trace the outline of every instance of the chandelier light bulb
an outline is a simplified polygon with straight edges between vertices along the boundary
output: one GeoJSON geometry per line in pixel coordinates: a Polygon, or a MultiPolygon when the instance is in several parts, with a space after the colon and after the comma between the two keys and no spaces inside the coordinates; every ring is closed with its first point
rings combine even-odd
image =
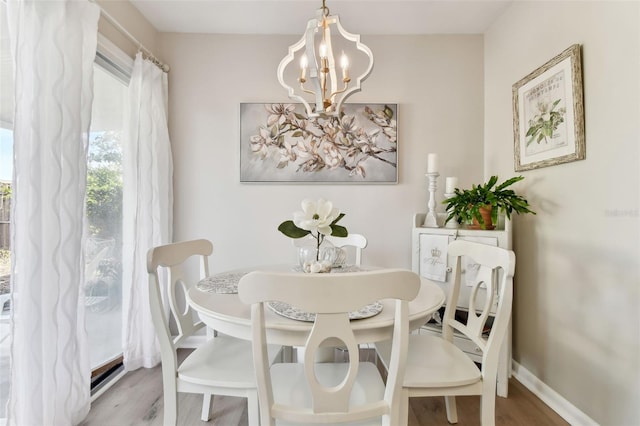
{"type": "Polygon", "coordinates": [[[306,81],[306,74],[308,63],[307,56],[303,54],[300,60],[300,73],[299,82],[301,83],[305,83],[306,81]]]}
{"type": "Polygon", "coordinates": [[[341,56],[341,61],[342,73],[343,81],[345,84],[350,82],[349,69],[349,63],[348,58],[345,54],[344,51],[341,56]]]}
{"type": "Polygon", "coordinates": [[[327,56],[327,48],[325,43],[324,41],[320,43],[319,48],[319,54],[321,58],[326,58],[327,56]]]}
{"type": "Polygon", "coordinates": [[[343,70],[348,68],[349,64],[348,58],[344,52],[343,52],[341,56],[341,66],[343,69],[343,70]]]}

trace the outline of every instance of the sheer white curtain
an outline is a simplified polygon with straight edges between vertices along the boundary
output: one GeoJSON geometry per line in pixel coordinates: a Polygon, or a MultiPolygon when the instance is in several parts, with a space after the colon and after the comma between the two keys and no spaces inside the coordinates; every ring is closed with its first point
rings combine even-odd
{"type": "Polygon", "coordinates": [[[15,67],[14,178],[14,201],[12,205],[12,300],[11,387],[8,407],[9,425],[67,425],[79,423],[88,413],[90,401],[90,369],[84,318],[84,299],[82,289],[84,266],[82,246],[86,175],[86,157],[92,103],[93,63],[96,50],[99,7],[87,1],[21,1],[9,0],[7,4],[9,27],[15,67]]]}
{"type": "Polygon", "coordinates": [[[125,369],[129,371],[142,367],[152,367],[160,363],[160,353],[151,317],[148,298],[148,275],[146,267],[147,251],[152,247],[171,242],[172,234],[173,188],[172,180],[173,170],[169,136],[167,126],[167,75],[139,53],[135,59],[129,87],[129,99],[125,119],[126,123],[123,145],[123,186],[124,190],[123,207],[123,276],[124,296],[123,353],[125,369]]]}

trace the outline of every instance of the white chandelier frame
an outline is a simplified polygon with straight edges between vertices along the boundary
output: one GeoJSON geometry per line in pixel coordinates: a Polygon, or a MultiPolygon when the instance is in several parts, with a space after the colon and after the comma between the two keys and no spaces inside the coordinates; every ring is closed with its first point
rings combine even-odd
{"type": "MultiPolygon", "coordinates": [[[[360,35],[351,33],[345,30],[337,15],[328,15],[328,8],[324,6],[317,11],[317,16],[308,21],[305,32],[299,41],[289,47],[287,56],[283,58],[277,69],[278,81],[287,91],[289,98],[300,102],[304,105],[309,117],[317,117],[321,115],[339,115],[343,104],[348,97],[360,91],[362,82],[369,76],[373,69],[374,61],[372,51],[360,41],[360,35]],[[343,74],[343,81],[345,85],[343,89],[338,88],[338,80],[336,76],[335,61],[332,49],[331,36],[331,25],[336,27],[340,35],[345,39],[354,43],[357,49],[367,55],[369,62],[365,71],[357,77],[353,86],[347,87],[350,80],[347,74],[343,74]],[[295,54],[304,48],[309,70],[308,79],[311,85],[315,100],[315,108],[302,96],[296,93],[296,89],[285,82],[284,77],[285,68],[295,59],[295,54]],[[326,26],[325,35],[329,35],[325,41],[328,70],[328,75],[330,82],[329,95],[326,99],[321,80],[322,78],[314,41],[316,33],[323,30],[323,21],[326,26]]],[[[302,90],[305,79],[300,84],[302,90]]]]}

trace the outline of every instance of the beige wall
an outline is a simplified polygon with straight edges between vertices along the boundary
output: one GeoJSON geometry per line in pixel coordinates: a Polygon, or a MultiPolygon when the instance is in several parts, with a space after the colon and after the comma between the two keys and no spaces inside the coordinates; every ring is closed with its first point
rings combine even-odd
{"type": "MultiPolygon", "coordinates": [[[[96,2],[102,10],[115,20],[134,38],[146,48],[150,50],[158,59],[162,60],[162,56],[159,50],[158,37],[158,33],[155,29],[137,9],[132,4],[127,1],[115,0],[97,0],[96,2]]],[[[130,56],[134,57],[139,47],[116,26],[103,15],[99,19],[99,32],[130,56]]]]}
{"type": "Polygon", "coordinates": [[[244,102],[287,102],[286,94],[277,81],[276,69],[288,46],[298,39],[294,36],[254,36],[162,34],[162,47],[170,66],[170,129],[175,167],[175,240],[202,237],[211,239],[214,244],[213,267],[215,271],[255,264],[290,262],[293,258],[292,242],[277,231],[278,224],[290,218],[304,197],[326,197],[347,214],[341,222],[352,232],[365,234],[370,241],[363,262],[384,266],[411,267],[411,226],[413,213],[426,210],[427,197],[426,182],[427,153],[436,151],[440,155],[441,189],[437,199],[441,200],[445,174],[459,176],[461,185],[482,179],[483,91],[483,40],[481,36],[363,37],[363,41],[373,50],[376,60],[372,76],[365,82],[363,91],[349,98],[353,102],[398,103],[399,131],[399,183],[395,185],[360,185],[240,184],[239,179],[239,103],[244,102]]]}
{"type": "Polygon", "coordinates": [[[485,35],[485,176],[492,174],[508,175],[513,173],[513,146],[511,85],[574,43],[582,44],[586,133],[586,160],[524,172],[525,179],[519,187],[527,196],[539,215],[520,218],[514,222],[514,245],[517,256],[514,320],[514,359],[583,412],[602,425],[640,425],[640,315],[639,175],[640,109],[640,2],[515,2],[485,35]]]}

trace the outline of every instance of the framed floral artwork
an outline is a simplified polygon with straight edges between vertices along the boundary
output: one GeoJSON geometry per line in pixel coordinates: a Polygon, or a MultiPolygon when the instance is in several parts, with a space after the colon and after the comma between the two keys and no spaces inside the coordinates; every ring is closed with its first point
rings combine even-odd
{"type": "Polygon", "coordinates": [[[513,85],[512,90],[513,100],[514,154],[515,171],[522,171],[585,159],[584,113],[581,56],[581,46],[577,44],[570,47],[513,85]]]}
{"type": "Polygon", "coordinates": [[[397,183],[398,178],[397,167],[397,104],[345,104],[339,117],[330,116],[309,118],[302,104],[288,103],[241,103],[240,108],[240,181],[246,183],[375,183],[382,184],[397,183]]]}

